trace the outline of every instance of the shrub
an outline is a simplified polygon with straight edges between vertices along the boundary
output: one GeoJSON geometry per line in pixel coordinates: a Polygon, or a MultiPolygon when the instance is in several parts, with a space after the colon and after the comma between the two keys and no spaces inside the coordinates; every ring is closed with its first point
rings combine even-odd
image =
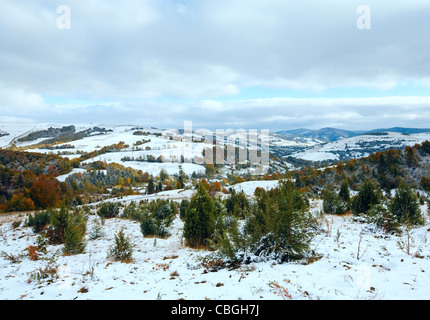
{"type": "Polygon", "coordinates": [[[368,211],[365,217],[368,223],[375,223],[379,227],[386,233],[393,233],[398,232],[399,222],[396,216],[388,209],[386,205],[382,204],[376,204],[371,207],[368,211]]]}
{"type": "Polygon", "coordinates": [[[172,208],[169,204],[165,203],[167,204],[162,204],[156,211],[154,215],[155,219],[159,220],[160,221],[165,221],[166,225],[170,225],[173,220],[174,216],[174,212],[172,208]]]}
{"type": "Polygon", "coordinates": [[[54,210],[49,209],[48,210],[34,213],[33,215],[29,215],[28,220],[26,224],[27,226],[32,228],[33,232],[38,233],[42,231],[48,224],[50,220],[50,216],[52,215],[53,211],[54,210]]]}
{"type": "Polygon", "coordinates": [[[371,207],[371,206],[376,204],[380,202],[380,192],[372,181],[367,180],[362,183],[358,194],[352,198],[351,203],[351,208],[354,214],[358,215],[359,214],[366,213],[371,207]]]}
{"type": "Polygon", "coordinates": [[[134,201],[133,200],[130,204],[125,207],[123,211],[122,216],[124,218],[130,219],[136,221],[140,221],[142,217],[142,212],[134,201]]]}
{"type": "Polygon", "coordinates": [[[118,217],[120,212],[118,203],[110,202],[105,202],[101,204],[97,212],[98,215],[104,219],[105,218],[109,218],[118,217]]]}
{"type": "Polygon", "coordinates": [[[107,258],[116,261],[127,262],[131,262],[132,260],[133,249],[129,239],[125,236],[124,231],[122,228],[117,234],[115,234],[114,244],[113,246],[109,248],[107,256],[109,257],[107,258]]]}
{"type": "Polygon", "coordinates": [[[158,199],[158,200],[149,202],[145,202],[141,203],[139,210],[140,221],[141,227],[141,231],[144,237],[148,236],[152,236],[165,237],[169,235],[168,228],[173,221],[177,209],[173,201],[163,200],[158,199]]]}
{"type": "Polygon", "coordinates": [[[238,193],[233,189],[232,188],[230,196],[226,199],[226,204],[225,204],[227,212],[241,218],[245,218],[249,210],[250,204],[244,192],[242,191],[238,193]]]}
{"type": "Polygon", "coordinates": [[[185,213],[187,208],[189,204],[189,200],[187,199],[183,199],[180,204],[179,211],[181,220],[182,219],[186,218],[185,217],[185,213]]]}
{"type": "Polygon", "coordinates": [[[405,182],[401,181],[397,190],[395,196],[392,201],[390,208],[391,212],[395,215],[400,223],[411,223],[412,225],[423,224],[424,222],[419,205],[418,198],[417,196],[405,182]]]}
{"type": "Polygon", "coordinates": [[[89,238],[92,240],[94,240],[104,236],[104,233],[101,225],[97,220],[96,222],[93,226],[90,233],[89,238]]]}
{"type": "Polygon", "coordinates": [[[260,194],[256,204],[253,207],[251,217],[246,221],[245,230],[247,238],[247,249],[255,255],[262,257],[272,257],[282,262],[304,258],[309,249],[309,245],[313,235],[313,220],[308,210],[308,204],[303,195],[291,181],[283,181],[278,188],[267,192],[260,194]]]}
{"type": "Polygon", "coordinates": [[[37,250],[37,247],[30,245],[27,247],[28,255],[29,259],[32,261],[36,261],[40,258],[39,257],[37,250]]]}
{"type": "Polygon", "coordinates": [[[77,210],[74,212],[70,213],[68,208],[64,203],[60,210],[49,210],[37,213],[34,215],[29,216],[27,226],[32,227],[34,232],[39,233],[44,230],[46,231],[42,237],[52,244],[64,244],[64,252],[67,254],[75,254],[82,253],[86,245],[85,242],[86,225],[87,221],[84,215],[81,211],[77,210]]]}
{"type": "Polygon", "coordinates": [[[165,237],[168,235],[168,228],[171,222],[171,220],[158,219],[148,212],[147,212],[142,215],[141,222],[141,231],[144,237],[150,236],[154,236],[165,237]]]}
{"type": "Polygon", "coordinates": [[[348,204],[343,200],[341,198],[337,193],[331,190],[327,190],[324,192],[323,203],[323,209],[324,213],[341,215],[347,212],[348,208],[348,204]]]}
{"type": "Polygon", "coordinates": [[[217,221],[217,231],[215,240],[213,242],[213,248],[217,250],[217,254],[223,259],[234,265],[241,262],[245,257],[245,238],[238,225],[237,220],[231,217],[226,216],[216,220],[221,220],[221,222],[217,221]],[[220,228],[220,224],[224,224],[222,228],[220,228]]]}
{"type": "Polygon", "coordinates": [[[348,180],[345,179],[342,183],[340,189],[339,194],[338,194],[342,201],[343,200],[349,207],[350,198],[349,185],[348,180]]]}

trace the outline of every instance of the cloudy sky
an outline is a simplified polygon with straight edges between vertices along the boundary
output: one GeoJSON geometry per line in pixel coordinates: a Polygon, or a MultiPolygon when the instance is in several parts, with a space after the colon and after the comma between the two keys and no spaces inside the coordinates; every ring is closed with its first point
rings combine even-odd
{"type": "Polygon", "coordinates": [[[14,121],[18,118],[66,123],[83,122],[133,124],[181,128],[186,120],[193,121],[193,128],[233,128],[281,130],[302,127],[315,129],[328,126],[346,129],[370,129],[395,126],[416,127],[430,127],[430,2],[426,0],[372,0],[366,1],[346,0],[127,0],[123,1],[93,0],[0,0],[0,121],[14,121]],[[366,4],[368,11],[356,10],[366,4]]]}

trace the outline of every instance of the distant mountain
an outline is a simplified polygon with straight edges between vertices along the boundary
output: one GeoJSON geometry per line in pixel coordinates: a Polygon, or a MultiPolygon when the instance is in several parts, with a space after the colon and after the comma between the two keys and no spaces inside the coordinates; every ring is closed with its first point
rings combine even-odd
{"type": "Polygon", "coordinates": [[[302,128],[290,130],[286,130],[275,132],[279,135],[290,136],[298,136],[302,137],[309,138],[323,142],[332,142],[351,137],[357,136],[364,133],[364,131],[351,131],[334,128],[323,128],[316,130],[302,128]]]}
{"type": "Polygon", "coordinates": [[[290,157],[310,161],[338,161],[357,158],[366,157],[373,153],[379,152],[392,149],[403,149],[407,146],[413,146],[416,144],[420,144],[427,140],[430,140],[430,133],[414,133],[396,132],[383,131],[379,132],[368,133],[361,135],[323,144],[318,145],[292,153],[290,157]]]}
{"type": "Polygon", "coordinates": [[[275,133],[280,135],[291,136],[297,136],[305,134],[309,132],[316,131],[314,130],[303,128],[299,128],[297,129],[286,130],[275,132],[275,133]]]}
{"type": "Polygon", "coordinates": [[[327,127],[316,130],[301,128],[296,129],[288,130],[277,131],[276,134],[282,136],[307,138],[322,142],[333,142],[352,137],[358,136],[364,134],[377,134],[389,132],[399,133],[406,134],[412,134],[425,133],[430,132],[430,128],[406,128],[402,127],[382,128],[366,131],[352,131],[334,128],[327,127]]]}
{"type": "Polygon", "coordinates": [[[393,128],[379,129],[375,129],[368,132],[370,133],[374,133],[374,132],[378,133],[383,132],[395,132],[399,133],[410,134],[425,133],[430,132],[430,128],[413,128],[395,127],[391,127],[393,128]]]}

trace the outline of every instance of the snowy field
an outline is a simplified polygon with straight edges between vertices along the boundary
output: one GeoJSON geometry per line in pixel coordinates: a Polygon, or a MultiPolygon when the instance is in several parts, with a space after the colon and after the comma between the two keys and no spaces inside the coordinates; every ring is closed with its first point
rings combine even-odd
{"type": "Polygon", "coordinates": [[[72,154],[59,155],[72,159],[78,157],[83,153],[90,152],[115,144],[117,144],[121,141],[130,146],[118,152],[105,153],[88,160],[82,163],[88,163],[94,161],[104,161],[107,163],[118,163],[122,165],[146,172],[152,175],[158,175],[163,168],[169,175],[178,174],[181,169],[187,174],[198,173],[205,173],[204,166],[195,163],[181,162],[181,155],[184,154],[184,148],[191,158],[195,156],[200,157],[204,148],[212,146],[202,143],[191,143],[174,140],[170,140],[168,137],[152,135],[165,132],[164,130],[145,127],[139,127],[139,130],[151,133],[147,136],[141,135],[132,135],[136,131],[137,126],[127,125],[81,124],[75,126],[77,132],[91,128],[96,127],[104,128],[113,131],[100,135],[92,135],[79,140],[56,145],[59,146],[66,144],[75,146],[73,148],[57,150],[39,149],[30,146],[47,139],[48,138],[41,138],[33,141],[23,142],[18,142],[18,139],[27,135],[32,132],[48,129],[49,127],[60,128],[65,124],[39,123],[24,122],[22,123],[5,123],[0,126],[0,131],[9,133],[9,135],[0,137],[0,148],[10,146],[13,142],[19,147],[28,148],[26,151],[41,153],[53,153],[55,154],[67,152],[72,154]],[[166,160],[162,162],[128,161],[122,161],[122,158],[127,157],[138,159],[140,157],[144,159],[149,155],[153,156],[156,160],[160,155],[166,160]],[[134,145],[138,142],[143,140],[151,140],[141,145],[134,145]]]}
{"type": "Polygon", "coordinates": [[[249,181],[236,184],[231,187],[233,189],[237,192],[241,192],[242,191],[248,196],[253,196],[256,188],[259,187],[268,190],[278,187],[280,181],[276,180],[261,180],[259,181],[249,181]]]}
{"type": "MultiPolygon", "coordinates": [[[[80,299],[151,300],[202,299],[223,300],[280,300],[284,299],[305,300],[351,300],[430,299],[430,233],[429,225],[411,230],[408,237],[406,233],[401,236],[388,236],[378,231],[371,225],[353,221],[352,216],[337,216],[327,215],[319,221],[323,231],[313,241],[311,246],[317,258],[311,261],[280,264],[270,261],[247,264],[235,270],[222,269],[216,272],[209,272],[202,264],[202,258],[212,253],[208,251],[191,249],[184,245],[182,234],[183,223],[177,216],[169,230],[171,235],[166,239],[142,237],[139,223],[119,218],[107,219],[102,227],[104,236],[95,240],[90,240],[88,235],[86,253],[65,257],[61,252],[62,245],[50,246],[43,260],[31,261],[26,250],[30,245],[35,245],[37,236],[28,228],[21,226],[15,229],[11,225],[20,215],[1,215],[0,231],[0,299],[7,300],[80,299]],[[129,263],[113,262],[107,259],[108,248],[113,245],[114,236],[122,227],[133,244],[133,261],[129,263]],[[56,277],[38,280],[33,276],[48,267],[57,268],[56,277]],[[4,255],[20,256],[19,261],[12,262],[4,255]]],[[[90,214],[87,229],[89,233],[98,218],[90,214]]],[[[313,202],[313,212],[320,212],[321,201],[313,202]]],[[[137,200],[131,197],[122,201],[137,200]]]]}
{"type": "Polygon", "coordinates": [[[430,133],[424,133],[414,134],[408,135],[404,135],[400,133],[393,132],[389,132],[388,135],[363,135],[344,139],[337,141],[315,146],[306,150],[292,154],[292,157],[312,161],[339,160],[339,154],[342,153],[348,152],[350,156],[356,158],[368,156],[371,153],[384,148],[398,148],[402,149],[408,146],[412,146],[416,144],[420,144],[425,141],[430,139],[430,133]],[[367,149],[369,152],[362,152],[367,149]]]}
{"type": "MultiPolygon", "coordinates": [[[[32,132],[48,129],[50,127],[59,128],[65,125],[64,124],[50,123],[45,123],[26,121],[22,122],[6,122],[0,123],[0,130],[9,134],[5,136],[0,137],[0,148],[7,147],[14,143],[15,143],[19,146],[24,146],[36,143],[41,141],[45,139],[39,139],[35,141],[20,143],[17,142],[18,139],[27,135],[32,132]]],[[[94,126],[95,125],[89,124],[75,124],[76,131],[80,131],[85,130],[94,126]]]]}

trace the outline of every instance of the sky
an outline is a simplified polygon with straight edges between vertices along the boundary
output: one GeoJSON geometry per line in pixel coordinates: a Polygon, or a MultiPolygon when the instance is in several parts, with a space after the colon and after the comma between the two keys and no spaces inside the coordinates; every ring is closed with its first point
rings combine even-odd
{"type": "Polygon", "coordinates": [[[111,1],[105,0],[0,0],[0,122],[25,121],[50,121],[65,124],[83,122],[142,125],[163,128],[182,128],[184,121],[192,121],[193,128],[224,129],[267,129],[274,131],[305,127],[312,129],[333,127],[350,130],[366,130],[396,126],[411,127],[430,127],[430,2],[426,0],[347,0],[308,0],[298,1],[276,0],[138,0],[111,1]]]}

